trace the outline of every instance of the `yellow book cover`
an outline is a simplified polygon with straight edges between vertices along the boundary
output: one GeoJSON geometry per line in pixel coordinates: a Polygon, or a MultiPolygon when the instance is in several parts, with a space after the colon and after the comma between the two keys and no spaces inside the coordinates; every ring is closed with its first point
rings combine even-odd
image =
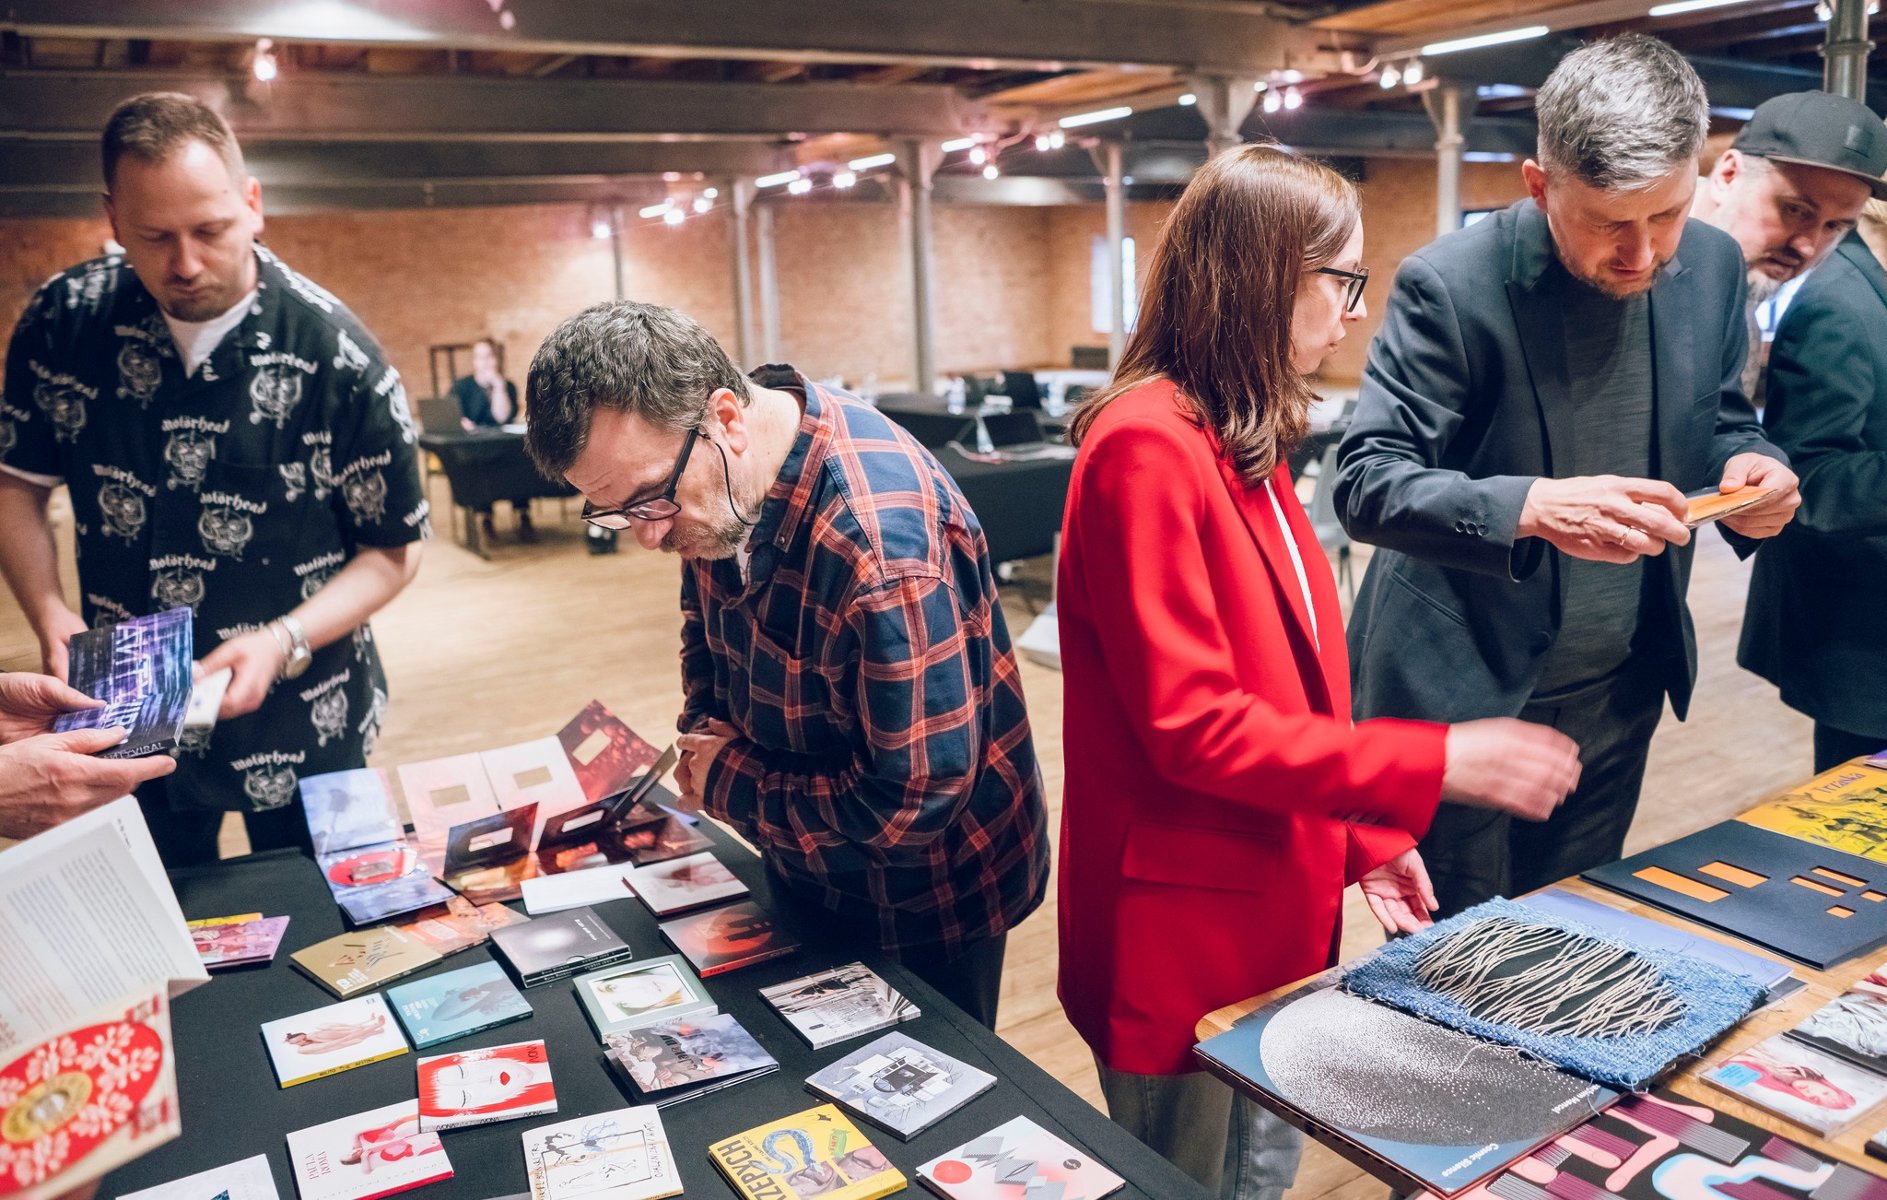
{"type": "Polygon", "coordinates": [[[253,913],[186,921],[187,927],[194,929],[246,923],[263,920],[263,914],[257,912],[253,913]]]}
{"type": "Polygon", "coordinates": [[[419,938],[396,926],[383,926],[341,934],[291,954],[293,964],[342,1000],[398,979],[439,962],[443,956],[419,938]]]}
{"type": "Polygon", "coordinates": [[[1777,833],[1876,861],[1887,862],[1887,770],[1870,767],[1857,759],[1826,772],[1801,787],[1742,815],[1739,819],[1777,833]]]}
{"type": "Polygon", "coordinates": [[[745,1200],[874,1200],[904,1190],[907,1180],[836,1106],[828,1104],[812,1108],[715,1142],[708,1147],[711,1160],[745,1200]]]}

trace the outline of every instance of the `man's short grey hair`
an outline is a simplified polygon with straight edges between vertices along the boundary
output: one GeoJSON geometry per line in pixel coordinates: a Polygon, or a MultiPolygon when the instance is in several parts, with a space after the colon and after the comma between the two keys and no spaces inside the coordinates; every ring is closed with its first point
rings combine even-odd
{"type": "Polygon", "coordinates": [[[1688,62],[1668,44],[1645,35],[1630,34],[1585,45],[1563,57],[1537,94],[1538,159],[1549,173],[1566,173],[1592,187],[1610,191],[1632,191],[1655,185],[1681,165],[1689,166],[1701,151],[1708,130],[1708,104],[1704,85],[1688,62]]]}
{"type": "Polygon", "coordinates": [[[564,476],[585,448],[596,408],[607,408],[634,413],[661,431],[682,432],[700,425],[712,393],[729,388],[747,405],[752,399],[749,383],[716,340],[699,324],[678,310],[645,303],[618,301],[597,304],[564,321],[544,341],[533,358],[526,383],[527,450],[542,473],[553,480],[564,476]]]}

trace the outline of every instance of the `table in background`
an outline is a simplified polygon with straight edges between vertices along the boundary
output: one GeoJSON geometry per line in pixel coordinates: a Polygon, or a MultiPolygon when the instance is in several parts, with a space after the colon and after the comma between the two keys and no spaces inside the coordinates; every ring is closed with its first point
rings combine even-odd
{"type": "MultiPolygon", "coordinates": [[[[1705,1051],[1705,1055],[1661,1082],[1691,1100],[1790,1139],[1826,1157],[1843,1161],[1871,1174],[1879,1174],[1882,1164],[1865,1153],[1865,1141],[1887,1123],[1887,1107],[1871,1120],[1859,1122],[1834,1139],[1822,1137],[1703,1082],[1701,1076],[1714,1065],[1764,1039],[1790,1029],[1866,975],[1876,963],[1872,956],[1864,956],[1823,972],[1783,958],[1772,951],[1576,878],[1553,885],[1625,912],[1791,965],[1808,986],[1785,1000],[1754,1013],[1705,1051]]],[[[1196,1025],[1196,1037],[1202,1041],[1229,1030],[1240,1018],[1304,985],[1300,981],[1208,1014],[1196,1025]]],[[[1257,1100],[1256,1087],[1234,1083],[1235,1087],[1257,1100]]]]}
{"type": "Polygon", "coordinates": [[[420,449],[437,457],[446,476],[466,547],[483,557],[488,557],[477,529],[476,512],[490,509],[495,502],[541,498],[563,498],[577,494],[566,482],[547,480],[539,473],[524,449],[524,435],[497,429],[481,429],[476,431],[444,430],[419,434],[420,449]]]}
{"type": "MultiPolygon", "coordinates": [[[[265,1152],[283,1200],[298,1196],[284,1141],[286,1133],[415,1097],[417,1057],[542,1038],[548,1047],[559,1112],[447,1132],[441,1136],[456,1175],[414,1193],[432,1200],[481,1200],[528,1191],[521,1135],[529,1129],[635,1105],[615,1080],[569,979],[527,990],[532,1018],[281,1090],[260,1035],[260,1024],[335,1003],[335,998],[289,963],[289,953],[343,932],[342,920],[313,861],[291,851],[277,851],[172,874],[184,914],[191,919],[256,911],[293,917],[273,964],[216,972],[209,983],[177,999],[172,1012],[184,1135],[106,1177],[100,1195],[112,1198],[265,1152]]],[[[836,941],[828,930],[805,930],[797,955],[707,979],[707,989],[780,1063],[780,1072],[663,1110],[662,1117],[688,1198],[736,1196],[706,1156],[710,1142],[825,1102],[804,1089],[804,1078],[869,1041],[864,1036],[812,1051],[758,995],[758,988],[861,959],[919,1005],[922,1015],[895,1028],[998,1077],[996,1086],[907,1143],[861,1120],[869,1137],[910,1180],[909,1196],[928,1194],[916,1177],[916,1167],[1021,1113],[1091,1153],[1130,1182],[1120,1196],[1157,1200],[1208,1200],[1202,1189],[924,984],[872,948],[836,941]]],[[[673,953],[640,900],[629,898],[593,907],[643,960],[673,953]]],[[[720,857],[770,908],[766,872],[757,858],[705,822],[720,857]]],[[[487,961],[488,946],[460,953],[400,983],[487,961]]]]}

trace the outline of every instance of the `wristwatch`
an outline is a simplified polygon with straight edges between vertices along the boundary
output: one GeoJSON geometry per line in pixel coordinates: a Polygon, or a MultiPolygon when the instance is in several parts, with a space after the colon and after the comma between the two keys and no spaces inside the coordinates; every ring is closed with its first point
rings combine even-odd
{"type": "Polygon", "coordinates": [[[299,677],[306,671],[312,660],[312,653],[305,630],[296,618],[285,615],[270,623],[269,628],[284,652],[285,660],[278,677],[282,680],[293,680],[299,677]]]}

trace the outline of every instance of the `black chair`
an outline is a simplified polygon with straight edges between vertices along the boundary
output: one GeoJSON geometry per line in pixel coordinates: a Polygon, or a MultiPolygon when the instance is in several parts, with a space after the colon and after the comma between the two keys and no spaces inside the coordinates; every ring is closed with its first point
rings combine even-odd
{"type": "Polygon", "coordinates": [[[1008,395],[1015,409],[1041,409],[1043,399],[1034,373],[1018,371],[1003,371],[1002,376],[1002,393],[1008,395]]]}
{"type": "Polygon", "coordinates": [[[1102,346],[1077,346],[1072,347],[1071,364],[1074,368],[1090,370],[1105,370],[1110,368],[1108,347],[1102,346]]]}

